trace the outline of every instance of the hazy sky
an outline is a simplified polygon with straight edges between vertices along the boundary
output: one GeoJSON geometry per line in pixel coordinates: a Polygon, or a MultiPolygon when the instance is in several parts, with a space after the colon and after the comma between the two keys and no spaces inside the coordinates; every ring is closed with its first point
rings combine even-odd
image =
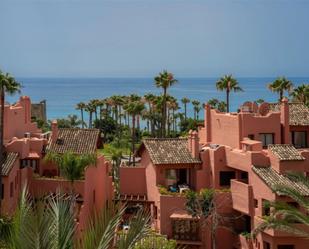
{"type": "Polygon", "coordinates": [[[165,68],[173,72],[179,77],[202,76],[217,76],[230,72],[238,76],[275,76],[279,75],[296,76],[309,76],[309,0],[161,0],[0,0],[0,68],[17,76],[88,76],[99,77],[152,76],[165,68]]]}

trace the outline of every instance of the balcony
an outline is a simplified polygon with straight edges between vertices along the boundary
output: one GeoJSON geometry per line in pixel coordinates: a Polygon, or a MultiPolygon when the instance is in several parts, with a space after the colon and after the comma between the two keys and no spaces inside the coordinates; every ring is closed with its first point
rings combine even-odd
{"type": "Polygon", "coordinates": [[[169,169],[165,170],[165,177],[163,182],[163,187],[165,187],[169,192],[174,193],[178,193],[182,194],[191,189],[189,169],[169,169]]]}
{"type": "Polygon", "coordinates": [[[252,186],[238,180],[231,180],[231,188],[232,198],[233,208],[245,214],[246,214],[250,215],[252,198],[252,186]]]}
{"type": "Polygon", "coordinates": [[[196,245],[200,245],[201,244],[201,240],[200,225],[199,219],[195,218],[190,215],[189,215],[184,211],[175,211],[170,217],[172,225],[172,239],[176,240],[178,244],[196,245]]]}

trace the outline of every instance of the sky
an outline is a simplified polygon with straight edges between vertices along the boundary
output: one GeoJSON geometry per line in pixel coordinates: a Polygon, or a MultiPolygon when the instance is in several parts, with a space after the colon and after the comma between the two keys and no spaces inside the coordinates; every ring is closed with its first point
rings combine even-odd
{"type": "Polygon", "coordinates": [[[163,69],[167,69],[179,77],[215,77],[229,73],[244,77],[255,77],[284,75],[289,76],[309,76],[309,0],[0,0],[0,69],[9,72],[18,77],[147,77],[155,75],[163,69]]]}

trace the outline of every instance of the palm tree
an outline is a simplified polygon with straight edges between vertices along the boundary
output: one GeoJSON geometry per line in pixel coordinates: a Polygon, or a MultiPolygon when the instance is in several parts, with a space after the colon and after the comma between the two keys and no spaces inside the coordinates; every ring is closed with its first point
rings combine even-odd
{"type": "Polygon", "coordinates": [[[76,106],[76,110],[80,110],[81,112],[82,127],[83,129],[85,124],[84,119],[84,109],[86,108],[86,104],[83,102],[79,102],[76,106]]]}
{"type": "MultiPolygon", "coordinates": [[[[259,233],[265,230],[270,229],[274,229],[283,231],[302,236],[309,239],[309,233],[302,229],[299,228],[294,224],[299,223],[309,227],[309,200],[298,191],[288,186],[280,184],[278,184],[273,187],[274,192],[278,194],[283,195],[292,199],[298,204],[297,206],[282,202],[276,201],[267,203],[267,206],[272,209],[270,215],[263,217],[263,222],[256,227],[253,232],[253,236],[255,236],[259,233]],[[302,212],[299,207],[303,208],[302,212]]],[[[302,185],[306,188],[309,188],[309,182],[307,178],[301,173],[289,173],[288,176],[291,180],[295,181],[302,185]]]]}
{"type": "Polygon", "coordinates": [[[226,75],[222,77],[216,82],[216,86],[217,90],[222,91],[226,91],[226,96],[227,112],[229,112],[229,95],[231,91],[238,92],[243,91],[243,90],[239,85],[237,80],[231,75],[226,75]]]}
{"type": "Polygon", "coordinates": [[[201,109],[200,104],[200,102],[196,100],[194,100],[193,99],[192,104],[194,107],[194,120],[198,120],[198,114],[201,109]]]}
{"type": "Polygon", "coordinates": [[[286,91],[290,92],[293,88],[293,83],[291,81],[284,77],[278,77],[276,80],[271,83],[268,84],[268,89],[272,91],[273,92],[279,93],[279,101],[281,101],[283,97],[284,92],[286,91]]]}
{"type": "Polygon", "coordinates": [[[88,127],[91,128],[92,128],[93,123],[92,116],[96,109],[96,107],[92,104],[94,104],[93,102],[89,102],[86,106],[85,111],[87,111],[89,114],[89,123],[88,127]]]}
{"type": "Polygon", "coordinates": [[[80,236],[76,236],[77,230],[77,225],[75,221],[75,197],[72,195],[68,197],[59,193],[53,198],[42,198],[35,201],[29,195],[25,188],[23,188],[18,207],[13,217],[13,220],[7,228],[5,239],[6,248],[13,249],[31,249],[35,248],[54,249],[64,248],[69,249],[77,248],[82,249],[109,249],[113,248],[126,249],[131,249],[143,239],[150,235],[150,216],[146,211],[140,210],[130,222],[130,228],[127,234],[120,234],[115,231],[120,227],[125,208],[120,206],[109,203],[104,209],[97,212],[90,218],[85,231],[82,232],[80,236]]]}
{"type": "Polygon", "coordinates": [[[108,147],[108,154],[112,155],[111,156],[112,166],[112,174],[113,182],[115,186],[115,191],[118,195],[120,190],[119,187],[120,180],[119,173],[119,169],[121,162],[122,154],[122,150],[118,148],[113,147],[109,146],[111,147],[108,147]]]}
{"type": "Polygon", "coordinates": [[[162,132],[163,120],[162,116],[163,116],[162,110],[163,104],[163,97],[161,94],[160,96],[156,96],[154,100],[153,111],[153,119],[156,136],[157,137],[162,137],[162,132]]]}
{"type": "Polygon", "coordinates": [[[136,117],[141,114],[145,107],[143,103],[139,101],[135,101],[128,103],[126,106],[126,110],[128,114],[132,116],[132,146],[133,162],[133,166],[135,166],[135,141],[136,133],[135,129],[136,121],[136,117]]]}
{"type": "Polygon", "coordinates": [[[190,99],[185,97],[181,99],[181,103],[182,102],[184,106],[184,110],[185,120],[187,119],[187,104],[190,103],[190,99]]]}
{"type": "Polygon", "coordinates": [[[126,208],[119,206],[111,205],[111,208],[105,208],[102,212],[97,215],[90,221],[85,233],[78,248],[83,249],[109,249],[113,248],[124,249],[133,249],[137,243],[139,243],[150,235],[151,231],[149,223],[150,223],[150,216],[148,212],[142,209],[139,210],[135,215],[129,222],[130,229],[125,233],[117,233],[116,231],[121,225],[122,217],[126,208]]]}
{"type": "Polygon", "coordinates": [[[290,95],[293,97],[293,101],[301,102],[309,107],[309,84],[302,84],[293,90],[290,95]]]}
{"type": "Polygon", "coordinates": [[[60,174],[71,182],[72,188],[73,191],[73,185],[75,180],[77,180],[81,179],[84,175],[85,168],[89,165],[95,165],[96,163],[96,156],[94,155],[90,155],[86,154],[82,155],[76,155],[71,152],[67,152],[63,154],[52,153],[50,152],[45,156],[44,160],[46,161],[55,163],[59,168],[60,170],[60,174]]]}
{"type": "Polygon", "coordinates": [[[175,132],[176,126],[176,115],[175,110],[176,112],[179,108],[179,106],[176,98],[172,97],[169,102],[169,109],[172,110],[172,119],[171,117],[173,132],[175,132]]]}
{"type": "Polygon", "coordinates": [[[158,88],[162,88],[163,90],[163,95],[162,118],[162,132],[161,136],[164,137],[166,136],[166,122],[167,114],[166,105],[167,89],[173,85],[178,81],[175,79],[173,74],[168,72],[169,71],[164,70],[164,71],[159,73],[159,75],[154,78],[155,82],[155,84],[158,88]]]}
{"type": "Polygon", "coordinates": [[[207,101],[209,102],[207,102],[210,106],[212,108],[216,109],[218,105],[220,102],[218,99],[214,98],[211,99],[207,101]]]}
{"type": "Polygon", "coordinates": [[[95,114],[95,121],[98,120],[98,115],[97,110],[100,105],[100,100],[96,99],[91,99],[93,100],[90,100],[89,104],[92,106],[94,114],[95,114]]]}
{"type": "Polygon", "coordinates": [[[225,102],[223,101],[221,101],[215,98],[210,99],[207,103],[211,106],[209,107],[219,110],[221,112],[226,112],[226,106],[227,106],[225,102]]]}
{"type": "Polygon", "coordinates": [[[154,109],[153,111],[153,107],[154,101],[156,96],[151,93],[148,93],[144,95],[145,102],[148,104],[148,119],[150,123],[150,127],[152,136],[154,136],[154,121],[152,117],[153,117],[152,112],[153,114],[154,109]]]}
{"type": "MultiPolygon", "coordinates": [[[[5,98],[5,94],[14,95],[12,94],[19,93],[21,88],[21,84],[17,82],[14,77],[7,73],[3,73],[0,69],[0,95],[1,93],[0,100],[1,109],[0,128],[0,162],[3,162],[5,150],[4,152],[4,112],[5,98]]],[[[2,164],[0,163],[0,186],[2,186],[2,164]]],[[[0,198],[2,195],[2,187],[0,187],[0,198]]],[[[0,215],[1,213],[1,197],[0,199],[0,215]]]]}
{"type": "Polygon", "coordinates": [[[80,127],[80,125],[84,125],[83,126],[85,125],[81,119],[80,121],[77,115],[68,115],[68,117],[67,118],[70,125],[70,127],[75,128],[80,127]]]}
{"type": "Polygon", "coordinates": [[[227,105],[224,101],[220,101],[218,104],[217,109],[221,112],[226,112],[227,109],[227,105]]]}
{"type": "Polygon", "coordinates": [[[265,100],[260,98],[256,100],[255,103],[259,105],[265,102],[265,100]]]}

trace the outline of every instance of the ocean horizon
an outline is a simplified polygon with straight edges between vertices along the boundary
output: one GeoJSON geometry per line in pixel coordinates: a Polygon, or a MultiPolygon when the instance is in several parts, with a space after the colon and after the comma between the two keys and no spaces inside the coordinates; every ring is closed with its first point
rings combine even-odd
{"type": "MultiPolygon", "coordinates": [[[[51,120],[58,118],[63,118],[71,114],[81,115],[79,111],[75,110],[75,105],[82,101],[86,102],[92,99],[100,99],[108,97],[112,95],[127,95],[133,93],[141,95],[150,92],[159,95],[162,91],[154,85],[154,80],[150,77],[143,77],[139,78],[135,77],[81,77],[77,78],[69,77],[17,77],[17,79],[23,86],[21,94],[6,97],[6,101],[13,103],[17,101],[20,95],[28,95],[31,99],[32,103],[37,103],[45,99],[47,102],[47,118],[51,120]]],[[[180,107],[182,107],[180,99],[187,96],[190,100],[197,100],[203,103],[207,102],[210,98],[217,98],[221,100],[225,100],[225,92],[216,91],[215,83],[218,78],[212,77],[184,77],[178,78],[178,82],[168,89],[168,93],[176,97],[179,101],[180,107]]],[[[245,92],[231,93],[230,98],[230,110],[235,112],[244,101],[253,101],[261,98],[269,102],[277,101],[278,95],[267,89],[267,84],[275,79],[275,77],[238,77],[237,80],[245,92]]],[[[309,82],[309,77],[289,77],[295,86],[309,82]]],[[[188,109],[189,116],[193,116],[193,107],[189,104],[188,109]]],[[[200,118],[203,118],[203,111],[200,111],[200,118]]]]}

